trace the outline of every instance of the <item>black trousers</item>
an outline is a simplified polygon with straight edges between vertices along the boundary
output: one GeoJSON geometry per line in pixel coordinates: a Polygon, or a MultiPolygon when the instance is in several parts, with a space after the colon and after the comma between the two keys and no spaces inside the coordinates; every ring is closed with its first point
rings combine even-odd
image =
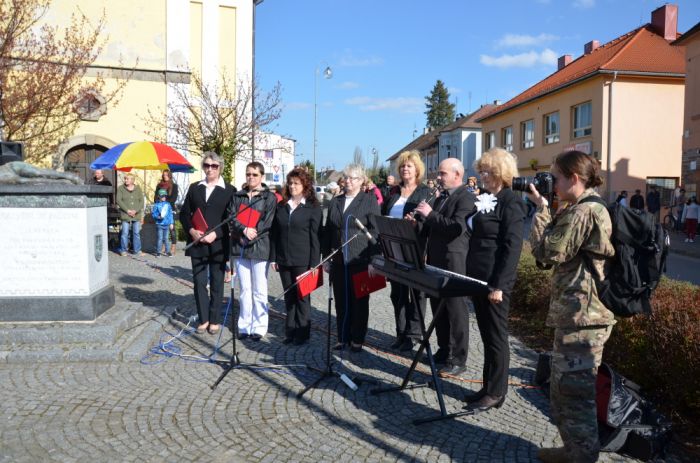
{"type": "Polygon", "coordinates": [[[450,364],[455,365],[464,366],[467,360],[469,339],[469,317],[467,297],[454,297],[442,299],[431,298],[431,308],[434,317],[441,300],[445,300],[445,305],[440,316],[435,321],[435,328],[439,349],[448,352],[448,360],[450,364]]]}
{"type": "MultiPolygon", "coordinates": [[[[296,287],[286,292],[284,297],[287,314],[286,315],[285,332],[286,338],[301,341],[309,339],[310,335],[310,295],[300,298],[296,287]]],[[[294,266],[294,267],[279,266],[278,270],[283,287],[285,291],[296,282],[296,277],[309,270],[305,267],[294,266]]]]}
{"type": "Polygon", "coordinates": [[[200,324],[208,322],[212,324],[220,324],[222,320],[221,310],[222,306],[224,282],[224,274],[226,262],[225,256],[223,254],[213,257],[191,257],[193,275],[195,300],[200,322],[200,324]],[[207,283],[211,284],[209,290],[207,290],[207,283]]]}
{"type": "Polygon", "coordinates": [[[496,304],[491,303],[485,295],[473,297],[477,321],[484,347],[483,388],[490,396],[504,396],[507,392],[510,353],[508,338],[508,317],[510,298],[510,294],[503,293],[503,302],[496,304]]]}
{"type": "Polygon", "coordinates": [[[397,338],[405,338],[422,339],[421,319],[424,318],[426,301],[425,295],[419,291],[411,291],[411,288],[403,284],[391,281],[391,289],[390,296],[394,309],[397,338]],[[415,295],[418,303],[418,311],[413,300],[413,295],[415,295]]]}
{"type": "Polygon", "coordinates": [[[353,287],[352,276],[363,271],[367,271],[367,265],[351,265],[347,267],[347,275],[342,260],[334,258],[331,271],[331,279],[335,301],[338,341],[344,343],[352,342],[358,344],[364,343],[368,327],[369,307],[369,295],[362,298],[356,298],[353,287]]]}

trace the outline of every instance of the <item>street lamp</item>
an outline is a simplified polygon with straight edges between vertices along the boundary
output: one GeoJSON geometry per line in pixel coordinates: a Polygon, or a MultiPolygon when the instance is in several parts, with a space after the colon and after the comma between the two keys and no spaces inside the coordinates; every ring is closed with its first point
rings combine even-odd
{"type": "MultiPolygon", "coordinates": [[[[314,183],[316,183],[317,178],[316,155],[317,139],[316,135],[317,127],[317,90],[318,86],[317,79],[320,69],[319,67],[316,67],[314,74],[314,113],[313,136],[313,154],[314,176],[314,183]]],[[[323,75],[325,79],[330,79],[332,76],[332,69],[328,65],[323,71],[323,75]]]]}
{"type": "Polygon", "coordinates": [[[251,123],[252,121],[251,129],[251,160],[255,161],[255,140],[256,134],[255,95],[255,35],[256,13],[256,7],[261,4],[264,0],[253,0],[252,15],[252,55],[251,72],[252,76],[251,81],[251,123]]]}

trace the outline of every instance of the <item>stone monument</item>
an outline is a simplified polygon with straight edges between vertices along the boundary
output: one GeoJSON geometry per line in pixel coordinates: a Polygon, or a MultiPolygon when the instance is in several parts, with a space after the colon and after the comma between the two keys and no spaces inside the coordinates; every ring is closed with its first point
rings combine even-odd
{"type": "Polygon", "coordinates": [[[114,304],[114,287],[109,282],[107,213],[108,197],[112,189],[107,186],[83,185],[81,179],[73,174],[38,168],[22,162],[13,162],[0,167],[0,282],[0,322],[63,321],[92,321],[114,304]]]}

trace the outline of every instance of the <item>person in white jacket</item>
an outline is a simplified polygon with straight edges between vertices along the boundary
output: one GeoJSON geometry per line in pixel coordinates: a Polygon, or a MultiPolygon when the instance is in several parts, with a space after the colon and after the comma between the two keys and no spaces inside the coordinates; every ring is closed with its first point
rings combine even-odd
{"type": "Polygon", "coordinates": [[[700,206],[697,202],[697,198],[694,196],[689,199],[687,204],[683,209],[682,218],[682,222],[685,222],[685,228],[687,236],[685,242],[693,243],[695,239],[699,215],[700,217],[700,206]]]}

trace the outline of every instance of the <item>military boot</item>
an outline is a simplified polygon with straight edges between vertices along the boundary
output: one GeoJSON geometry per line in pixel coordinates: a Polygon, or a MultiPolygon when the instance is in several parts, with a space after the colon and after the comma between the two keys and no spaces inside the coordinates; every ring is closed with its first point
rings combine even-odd
{"type": "Polygon", "coordinates": [[[541,461],[545,463],[571,463],[571,457],[566,451],[565,447],[559,447],[557,448],[541,448],[538,452],[538,456],[541,461]]]}

